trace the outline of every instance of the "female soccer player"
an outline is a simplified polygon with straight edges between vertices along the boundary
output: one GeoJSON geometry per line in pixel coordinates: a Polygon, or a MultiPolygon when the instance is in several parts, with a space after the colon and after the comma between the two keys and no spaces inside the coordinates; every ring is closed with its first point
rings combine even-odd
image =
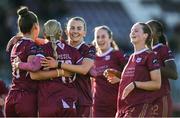
{"type": "MultiPolygon", "coordinates": [[[[13,66],[12,70],[12,74],[13,78],[12,81],[12,85],[10,89],[10,91],[5,101],[5,116],[10,117],[19,117],[17,116],[26,117],[24,116],[32,117],[36,117],[37,115],[37,82],[31,80],[28,72],[26,71],[17,69],[13,66]]],[[[39,31],[39,25],[37,16],[31,11],[29,11],[27,7],[21,7],[17,12],[19,16],[18,19],[18,28],[20,32],[23,36],[13,47],[12,51],[11,52],[11,64],[15,63],[19,59],[24,62],[27,62],[28,59],[34,57],[33,55],[36,55],[37,50],[37,46],[35,45],[34,40],[38,37],[39,31]]],[[[34,59],[34,65],[39,60],[34,59]]],[[[40,68],[40,63],[38,67],[33,69],[37,70],[40,68]]]]}
{"type": "MultiPolygon", "coordinates": [[[[60,77],[60,73],[58,69],[56,69],[58,74],[58,78],[50,80],[46,80],[42,81],[39,82],[39,90],[38,94],[39,116],[44,117],[42,116],[61,117],[72,116],[70,117],[76,116],[76,109],[75,104],[77,100],[77,91],[74,85],[74,81],[76,77],[77,76],[65,77],[60,77]]],[[[46,44],[42,45],[42,49],[44,53],[45,57],[52,57],[56,59],[60,63],[77,64],[81,61],[82,57],[81,57],[79,52],[74,48],[65,43],[60,40],[59,40],[62,34],[62,30],[61,25],[58,21],[54,20],[48,20],[44,25],[44,31],[45,37],[50,41],[46,44]]],[[[48,71],[47,70],[48,63],[44,62],[43,64],[42,62],[42,66],[45,66],[44,71],[32,73],[31,74],[32,79],[36,80],[40,80],[40,79],[45,77],[48,71]]],[[[60,68],[60,64],[58,67],[60,68]]]]}
{"type": "Polygon", "coordinates": [[[154,102],[153,111],[154,109],[153,115],[156,117],[168,117],[172,115],[172,102],[170,92],[170,84],[168,79],[172,79],[176,80],[178,78],[177,76],[177,72],[176,65],[174,61],[174,57],[171,51],[167,45],[166,36],[165,36],[163,27],[161,23],[157,21],[153,20],[151,20],[146,23],[147,24],[151,27],[153,34],[153,51],[157,54],[159,62],[161,66],[161,72],[162,84],[161,88],[154,96],[158,97],[158,99],[154,102]]]}
{"type": "Polygon", "coordinates": [[[117,105],[118,109],[116,115],[116,117],[148,117],[153,116],[151,108],[153,102],[157,97],[153,95],[154,91],[159,90],[161,86],[161,82],[160,67],[158,60],[155,54],[150,50],[151,38],[151,30],[149,26],[148,28],[148,25],[144,23],[138,23],[134,24],[131,30],[130,37],[132,45],[133,43],[134,49],[134,53],[130,56],[129,60],[122,73],[120,82],[119,87],[118,103],[117,105]]]}
{"type": "Polygon", "coordinates": [[[95,28],[94,37],[94,41],[97,51],[95,61],[95,63],[91,71],[91,75],[92,74],[94,78],[94,82],[95,82],[93,87],[94,91],[93,96],[94,96],[93,113],[93,117],[114,117],[117,110],[117,98],[118,92],[119,78],[112,78],[108,76],[104,75],[104,71],[111,68],[112,69],[120,72],[122,71],[124,66],[126,63],[126,61],[124,57],[122,52],[119,51],[117,46],[113,40],[113,36],[112,32],[109,28],[109,27],[102,25],[104,26],[99,26],[95,28]]]}
{"type": "MultiPolygon", "coordinates": [[[[88,73],[90,69],[93,66],[94,62],[95,52],[95,47],[91,45],[85,43],[84,38],[85,37],[87,28],[85,20],[81,17],[73,17],[68,21],[67,26],[66,32],[67,38],[68,38],[67,43],[78,50],[83,58],[82,64],[80,65],[75,65],[63,63],[61,64],[61,68],[73,72],[79,73],[76,78],[75,84],[78,91],[78,100],[76,105],[77,107],[77,116],[80,117],[89,117],[90,115],[90,109],[92,105],[92,101],[91,84],[90,76],[88,73]]],[[[57,67],[58,63],[53,60],[52,58],[47,58],[49,59],[45,59],[44,62],[49,64],[50,67],[57,67]]]]}

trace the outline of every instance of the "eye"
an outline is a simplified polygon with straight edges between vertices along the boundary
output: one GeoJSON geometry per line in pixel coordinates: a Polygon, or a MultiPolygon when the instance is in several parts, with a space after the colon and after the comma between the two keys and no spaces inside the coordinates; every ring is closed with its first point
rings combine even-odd
{"type": "Polygon", "coordinates": [[[101,37],[99,36],[95,37],[98,39],[101,37]]]}
{"type": "Polygon", "coordinates": [[[73,30],[76,28],[73,26],[71,26],[70,29],[73,30]]]}
{"type": "Polygon", "coordinates": [[[76,28],[79,30],[82,30],[82,27],[81,26],[76,28]]]}

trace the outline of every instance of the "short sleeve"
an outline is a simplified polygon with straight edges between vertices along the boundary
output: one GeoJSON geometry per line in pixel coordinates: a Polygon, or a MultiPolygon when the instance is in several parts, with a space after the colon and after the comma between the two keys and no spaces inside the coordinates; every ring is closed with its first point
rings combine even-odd
{"type": "Polygon", "coordinates": [[[88,51],[87,49],[83,56],[84,58],[88,58],[94,60],[95,58],[96,50],[94,46],[93,45],[89,45],[88,47],[88,51]]]}
{"type": "Polygon", "coordinates": [[[174,60],[174,57],[172,52],[168,46],[163,46],[162,50],[161,48],[161,52],[162,56],[161,54],[162,57],[161,57],[164,63],[165,62],[169,60],[174,60]]]}
{"type": "Polygon", "coordinates": [[[30,44],[27,44],[28,46],[26,50],[26,54],[29,56],[30,55],[36,55],[38,50],[39,50],[37,45],[35,43],[31,42],[30,44]]]}
{"type": "Polygon", "coordinates": [[[153,52],[152,52],[148,54],[147,58],[147,62],[146,62],[148,70],[151,71],[155,70],[160,68],[160,65],[158,61],[157,55],[153,52]]]}
{"type": "Polygon", "coordinates": [[[117,64],[120,65],[120,66],[122,70],[125,64],[126,64],[128,60],[126,59],[124,54],[120,51],[116,51],[115,54],[115,59],[116,57],[115,61],[117,61],[117,64]]]}

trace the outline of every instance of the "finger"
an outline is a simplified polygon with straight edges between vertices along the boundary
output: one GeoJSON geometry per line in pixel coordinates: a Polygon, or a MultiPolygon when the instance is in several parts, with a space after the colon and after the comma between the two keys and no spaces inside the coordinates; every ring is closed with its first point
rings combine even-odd
{"type": "Polygon", "coordinates": [[[45,58],[41,58],[41,61],[49,61],[45,58]]]}
{"type": "Polygon", "coordinates": [[[54,58],[50,57],[46,57],[46,59],[50,60],[54,60],[54,58]]]}
{"type": "Polygon", "coordinates": [[[44,61],[40,61],[41,64],[48,64],[48,62],[44,61]]]}
{"type": "Polygon", "coordinates": [[[48,64],[41,64],[41,66],[46,67],[48,67],[48,64]]]}
{"type": "Polygon", "coordinates": [[[45,67],[42,69],[47,70],[49,69],[49,67],[45,67]]]}

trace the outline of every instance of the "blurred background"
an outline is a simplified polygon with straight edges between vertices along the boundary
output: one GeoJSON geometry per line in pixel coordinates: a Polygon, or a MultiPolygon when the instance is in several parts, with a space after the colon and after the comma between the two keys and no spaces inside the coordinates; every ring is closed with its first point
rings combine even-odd
{"type": "MultiPolygon", "coordinates": [[[[85,41],[89,43],[93,40],[93,31],[94,27],[101,25],[105,25],[109,26],[112,30],[114,35],[114,39],[118,44],[124,53],[130,54],[133,50],[131,43],[129,41],[129,36],[130,30],[132,26],[135,22],[145,22],[151,19],[159,20],[165,27],[165,31],[168,38],[169,45],[174,54],[178,70],[179,76],[180,77],[180,15],[180,0],[1,0],[0,3],[0,58],[0,79],[4,81],[9,86],[11,82],[11,68],[8,55],[5,51],[6,45],[9,40],[12,36],[16,35],[17,31],[17,15],[16,10],[21,6],[28,6],[29,9],[36,13],[39,18],[40,23],[41,27],[47,20],[52,18],[56,19],[62,23],[64,29],[68,20],[72,17],[76,16],[80,16],[84,18],[87,23],[87,35],[85,41]]],[[[180,78],[176,81],[171,80],[172,95],[173,99],[174,107],[174,116],[180,116],[180,78]]],[[[39,36],[42,37],[42,30],[39,36]]]]}

